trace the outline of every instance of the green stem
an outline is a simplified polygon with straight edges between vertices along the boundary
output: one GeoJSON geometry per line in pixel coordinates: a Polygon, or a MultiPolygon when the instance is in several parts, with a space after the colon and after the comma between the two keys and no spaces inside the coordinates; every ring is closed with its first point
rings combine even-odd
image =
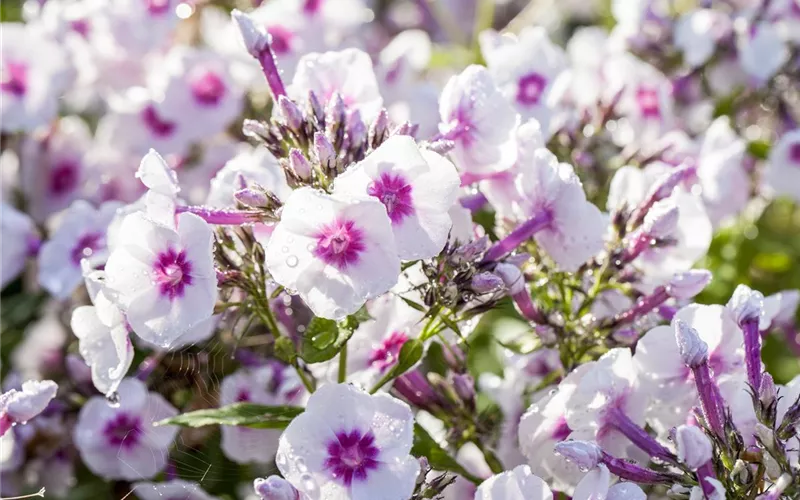
{"type": "Polygon", "coordinates": [[[315,389],[312,383],[305,373],[305,371],[300,367],[298,362],[296,360],[293,364],[294,368],[306,389],[310,394],[314,393],[315,389]]]}
{"type": "Polygon", "coordinates": [[[341,350],[339,354],[338,377],[338,383],[345,383],[347,376],[347,344],[345,343],[341,350]]]}

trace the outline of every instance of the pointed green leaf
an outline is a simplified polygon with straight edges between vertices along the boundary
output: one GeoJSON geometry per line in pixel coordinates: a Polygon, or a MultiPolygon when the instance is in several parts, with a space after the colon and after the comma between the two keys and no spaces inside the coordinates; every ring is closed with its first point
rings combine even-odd
{"type": "Polygon", "coordinates": [[[199,427],[211,425],[221,425],[242,426],[256,428],[283,429],[298,415],[303,412],[303,408],[288,406],[271,406],[249,403],[236,403],[219,408],[199,410],[182,414],[159,421],[155,425],[176,425],[190,427],[199,427]]]}

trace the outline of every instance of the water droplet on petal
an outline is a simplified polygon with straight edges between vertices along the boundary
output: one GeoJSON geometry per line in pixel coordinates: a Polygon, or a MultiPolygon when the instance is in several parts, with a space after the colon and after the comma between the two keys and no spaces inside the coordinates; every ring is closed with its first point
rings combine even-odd
{"type": "Polygon", "coordinates": [[[113,408],[118,408],[120,405],[120,399],[119,394],[115,391],[110,393],[106,396],[106,400],[109,406],[113,408]]]}
{"type": "Polygon", "coordinates": [[[299,261],[296,255],[291,255],[287,257],[286,261],[286,265],[289,267],[293,268],[297,266],[299,262],[299,261]]]}

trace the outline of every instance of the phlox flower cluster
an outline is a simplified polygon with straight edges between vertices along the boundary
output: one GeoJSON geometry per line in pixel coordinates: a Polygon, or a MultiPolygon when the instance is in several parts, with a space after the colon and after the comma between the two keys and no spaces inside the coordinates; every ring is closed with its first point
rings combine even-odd
{"type": "Polygon", "coordinates": [[[796,212],[800,202],[800,7],[796,0],[558,2],[471,0],[394,1],[354,0],[25,0],[15,20],[0,23],[0,203],[3,346],[0,406],[0,497],[187,499],[320,500],[491,500],[800,499],[800,374],[775,367],[761,346],[776,343],[800,358],[797,318],[800,289],[756,291],[752,272],[725,291],[733,266],[714,258],[723,237],[751,241],[752,224],[773,206],[796,212]]]}

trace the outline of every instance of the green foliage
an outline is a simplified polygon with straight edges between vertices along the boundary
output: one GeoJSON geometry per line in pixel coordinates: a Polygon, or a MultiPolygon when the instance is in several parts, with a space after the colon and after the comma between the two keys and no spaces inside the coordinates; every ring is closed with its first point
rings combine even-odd
{"type": "Polygon", "coordinates": [[[431,467],[436,470],[453,472],[460,475],[478,485],[482,481],[468,472],[435,441],[425,429],[418,424],[415,424],[414,429],[413,445],[411,450],[411,454],[417,457],[426,457],[431,467]]]}
{"type": "Polygon", "coordinates": [[[288,406],[271,406],[249,403],[237,403],[219,408],[199,410],[182,414],[157,422],[156,425],[176,425],[188,427],[200,427],[212,425],[226,425],[265,429],[283,429],[298,415],[303,412],[303,408],[288,406]]]}

